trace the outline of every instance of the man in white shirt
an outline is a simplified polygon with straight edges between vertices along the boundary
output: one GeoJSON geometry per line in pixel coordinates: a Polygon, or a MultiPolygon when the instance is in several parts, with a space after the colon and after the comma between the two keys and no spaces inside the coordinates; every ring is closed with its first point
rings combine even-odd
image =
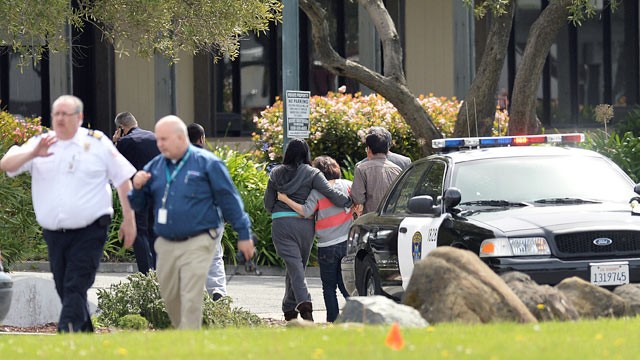
{"type": "Polygon", "coordinates": [[[116,150],[110,139],[100,132],[81,127],[83,116],[83,103],[78,97],[64,94],[53,102],[51,115],[53,131],[35,136],[22,145],[12,147],[0,161],[0,168],[12,177],[24,172],[31,172],[33,203],[37,221],[43,228],[43,235],[47,244],[49,260],[57,291],[62,303],[62,307],[58,327],[58,332],[93,332],[87,299],[87,292],[94,282],[113,213],[110,182],[116,187],[122,207],[123,219],[119,234],[124,240],[125,247],[130,247],[136,238],[135,215],[129,204],[127,194],[132,187],[130,180],[136,169],[116,150]]]}

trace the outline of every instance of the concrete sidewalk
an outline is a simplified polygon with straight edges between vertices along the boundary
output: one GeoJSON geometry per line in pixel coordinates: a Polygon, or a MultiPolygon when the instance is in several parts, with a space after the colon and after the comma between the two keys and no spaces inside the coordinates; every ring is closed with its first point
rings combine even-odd
{"type": "MultiPolygon", "coordinates": [[[[13,281],[13,293],[11,307],[3,323],[4,325],[21,326],[28,326],[53,322],[57,322],[61,306],[55,288],[51,272],[17,271],[9,274],[13,281]]],[[[284,320],[281,310],[281,303],[284,292],[284,276],[264,274],[260,276],[252,275],[232,275],[236,266],[227,267],[227,288],[228,294],[233,300],[233,306],[242,308],[252,312],[263,318],[270,318],[280,320],[284,320]]],[[[108,289],[113,284],[125,281],[130,272],[111,273],[107,272],[99,272],[96,277],[95,283],[88,293],[91,314],[95,313],[97,309],[97,289],[108,289]]],[[[326,312],[323,299],[320,277],[308,276],[317,273],[317,269],[309,268],[307,280],[314,306],[314,319],[318,322],[326,322],[326,312]]],[[[340,309],[345,304],[341,294],[338,298],[340,309]]]]}

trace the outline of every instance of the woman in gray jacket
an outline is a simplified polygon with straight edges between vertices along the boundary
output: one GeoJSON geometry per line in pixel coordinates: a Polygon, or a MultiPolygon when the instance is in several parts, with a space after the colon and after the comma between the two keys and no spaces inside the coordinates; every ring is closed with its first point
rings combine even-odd
{"type": "Polygon", "coordinates": [[[264,199],[265,209],[272,214],[272,239],[278,255],[284,260],[286,268],[285,285],[285,293],[282,304],[282,310],[287,321],[297,318],[298,314],[305,320],[313,321],[311,296],[308,291],[305,278],[305,270],[313,244],[315,230],[313,217],[305,218],[299,215],[284,202],[277,200],[277,192],[285,193],[289,198],[303,205],[311,190],[315,189],[330,200],[333,204],[343,207],[350,207],[353,203],[348,196],[332,188],[322,173],[310,165],[310,159],[309,146],[301,139],[292,139],[289,143],[285,152],[283,163],[271,171],[264,199]]]}

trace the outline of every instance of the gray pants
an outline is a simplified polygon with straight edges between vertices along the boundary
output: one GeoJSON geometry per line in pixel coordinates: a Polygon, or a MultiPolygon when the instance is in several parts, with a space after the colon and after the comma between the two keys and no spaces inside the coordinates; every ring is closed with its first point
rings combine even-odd
{"type": "Polygon", "coordinates": [[[305,219],[297,217],[285,217],[272,220],[272,239],[277,253],[284,261],[286,266],[285,287],[285,294],[282,303],[282,311],[285,312],[296,309],[296,306],[301,303],[311,301],[311,297],[307,287],[305,276],[305,271],[310,255],[313,244],[315,231],[314,227],[316,223],[311,219],[305,219]]]}
{"type": "Polygon", "coordinates": [[[206,287],[207,291],[211,297],[214,293],[218,293],[223,296],[227,296],[226,285],[226,276],[224,263],[223,258],[223,248],[220,241],[218,244],[214,256],[209,268],[207,276],[206,287]]]}

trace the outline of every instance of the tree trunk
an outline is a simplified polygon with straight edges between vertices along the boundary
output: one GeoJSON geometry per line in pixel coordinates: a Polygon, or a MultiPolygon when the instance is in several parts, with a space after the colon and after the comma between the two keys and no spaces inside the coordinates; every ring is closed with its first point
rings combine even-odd
{"type": "Polygon", "coordinates": [[[454,136],[458,137],[471,136],[491,136],[496,110],[496,91],[506,56],[515,7],[515,0],[511,0],[505,8],[506,13],[498,16],[493,16],[485,47],[479,67],[468,92],[458,114],[454,132],[454,136]]]}
{"type": "Polygon", "coordinates": [[[340,56],[331,45],[326,13],[315,0],[299,0],[299,5],[311,22],[313,43],[323,67],[327,69],[335,75],[348,77],[356,80],[380,94],[396,107],[398,111],[413,131],[416,138],[421,145],[423,154],[427,155],[433,152],[430,140],[443,137],[434,124],[432,120],[413,94],[409,90],[406,85],[406,80],[402,66],[402,47],[394,24],[381,0],[359,0],[359,2],[368,12],[380,37],[383,48],[384,60],[384,75],[371,70],[360,64],[346,59],[340,56]]]}
{"type": "Polygon", "coordinates": [[[509,129],[509,135],[535,134],[540,132],[541,126],[536,114],[537,91],[546,58],[560,28],[566,24],[569,13],[568,7],[572,0],[552,0],[531,27],[524,51],[516,76],[511,101],[509,129]]]}

